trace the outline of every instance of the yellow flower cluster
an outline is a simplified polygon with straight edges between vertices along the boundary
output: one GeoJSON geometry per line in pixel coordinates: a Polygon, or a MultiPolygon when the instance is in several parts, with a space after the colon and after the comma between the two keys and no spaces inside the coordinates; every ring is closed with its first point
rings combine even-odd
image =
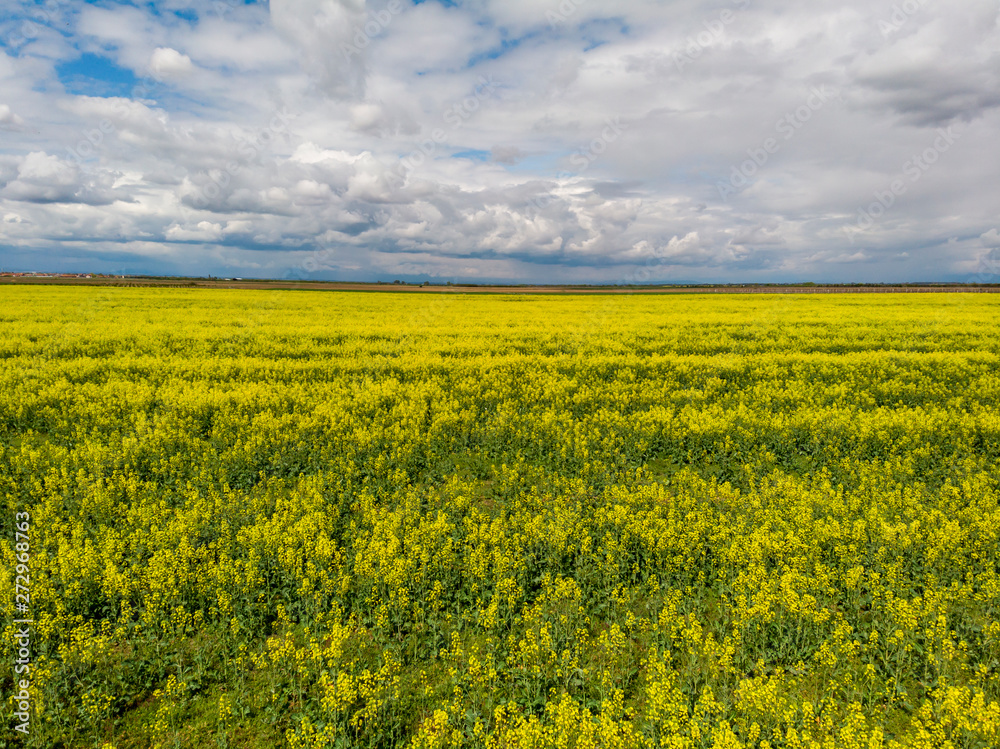
{"type": "MultiPolygon", "coordinates": [[[[425,296],[144,289],[4,288],[0,321],[0,579],[12,591],[17,573],[14,514],[30,513],[33,731],[39,745],[372,747],[779,749],[990,749],[1000,742],[1000,299],[989,295],[769,296],[425,296]]],[[[12,684],[16,628],[0,631],[0,683],[12,684]]],[[[3,605],[7,622],[19,618],[10,595],[3,605]]]]}

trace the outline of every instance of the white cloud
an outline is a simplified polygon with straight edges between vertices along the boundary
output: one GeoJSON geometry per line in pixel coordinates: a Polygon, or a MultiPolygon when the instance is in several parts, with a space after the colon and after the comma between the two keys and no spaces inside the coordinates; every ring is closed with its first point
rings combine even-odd
{"type": "Polygon", "coordinates": [[[337,97],[350,97],[362,95],[364,87],[366,45],[358,44],[355,38],[359,33],[364,34],[363,28],[366,20],[364,0],[272,0],[269,5],[273,26],[300,51],[308,71],[316,77],[321,89],[325,94],[337,97]]]}
{"type": "Polygon", "coordinates": [[[843,253],[825,259],[825,262],[841,264],[850,264],[870,262],[873,259],[863,251],[859,251],[851,254],[843,253]]]}
{"type": "Polygon", "coordinates": [[[221,224],[206,221],[202,221],[197,223],[194,227],[185,227],[175,224],[170,226],[166,232],[166,236],[169,240],[180,241],[214,241],[220,239],[223,234],[223,228],[221,224]]]}
{"type": "Polygon", "coordinates": [[[157,47],[150,56],[149,67],[153,75],[158,78],[168,79],[187,76],[194,72],[195,68],[190,58],[174,49],[167,47],[157,47]]]}
{"type": "Polygon", "coordinates": [[[6,104],[0,104],[0,130],[19,130],[23,128],[25,123],[23,119],[11,110],[10,106],[6,104]]]}
{"type": "Polygon", "coordinates": [[[968,275],[995,247],[995,175],[1000,167],[997,8],[984,0],[962,0],[946,8],[927,4],[889,35],[878,24],[891,12],[855,0],[819,10],[780,0],[712,3],[587,0],[555,23],[548,13],[561,5],[524,0],[367,4],[359,0],[273,0],[269,5],[238,5],[194,20],[129,6],[113,11],[81,2],[68,16],[67,36],[46,34],[15,52],[0,50],[1,107],[0,210],[0,246],[30,252],[128,256],[148,269],[225,274],[222,262],[271,276],[300,271],[310,256],[331,275],[365,278],[404,273],[527,281],[615,281],[644,270],[652,280],[845,280],[968,275]],[[935,140],[937,127],[962,127],[962,136],[861,233],[845,232],[935,140]],[[147,80],[134,95],[125,75],[112,76],[88,96],[61,94],[58,63],[74,64],[84,51],[147,80]],[[721,198],[717,187],[750,158],[754,174],[732,195],[721,198]],[[782,127],[823,86],[841,94],[782,127]]]}
{"type": "Polygon", "coordinates": [[[96,175],[86,175],[74,163],[46,153],[33,151],[22,158],[17,168],[16,178],[8,182],[0,191],[0,198],[31,203],[60,203],[69,204],[80,203],[98,205],[110,203],[121,197],[112,189],[116,174],[106,171],[96,175]]]}

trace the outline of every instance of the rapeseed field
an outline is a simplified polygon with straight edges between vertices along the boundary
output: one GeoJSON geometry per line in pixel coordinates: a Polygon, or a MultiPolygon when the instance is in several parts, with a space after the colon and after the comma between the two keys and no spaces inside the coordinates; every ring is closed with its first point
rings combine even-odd
{"type": "Polygon", "coordinates": [[[0,655],[5,747],[431,747],[981,749],[1000,746],[1000,297],[982,295],[725,296],[492,296],[36,287],[0,289],[0,514],[4,623],[0,655]],[[19,684],[29,676],[30,733],[16,732],[19,684]],[[31,619],[27,661],[19,624],[31,619]]]}

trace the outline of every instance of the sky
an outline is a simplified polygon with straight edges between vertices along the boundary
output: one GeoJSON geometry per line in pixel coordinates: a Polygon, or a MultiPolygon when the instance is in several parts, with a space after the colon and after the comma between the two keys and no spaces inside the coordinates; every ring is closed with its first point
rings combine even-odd
{"type": "Polygon", "coordinates": [[[850,0],[833,4],[768,0],[421,0],[301,0],[128,3],[0,0],[0,270],[378,281],[513,283],[1000,282],[1000,3],[996,0],[850,0]]]}

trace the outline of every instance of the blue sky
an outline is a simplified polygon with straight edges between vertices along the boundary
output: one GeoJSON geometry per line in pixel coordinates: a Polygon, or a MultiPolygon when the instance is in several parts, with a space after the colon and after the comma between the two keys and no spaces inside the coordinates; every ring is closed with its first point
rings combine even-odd
{"type": "Polygon", "coordinates": [[[55,69],[56,78],[63,91],[71,95],[116,97],[128,97],[138,81],[132,70],[118,66],[109,57],[86,52],[75,58],[59,62],[55,69]]]}
{"type": "Polygon", "coordinates": [[[0,268],[253,277],[542,283],[1000,280],[1000,195],[995,185],[1000,166],[1000,21],[996,1],[802,4],[772,0],[677,1],[477,0],[473,2],[301,0],[136,3],[4,0],[0,40],[0,268]]]}

